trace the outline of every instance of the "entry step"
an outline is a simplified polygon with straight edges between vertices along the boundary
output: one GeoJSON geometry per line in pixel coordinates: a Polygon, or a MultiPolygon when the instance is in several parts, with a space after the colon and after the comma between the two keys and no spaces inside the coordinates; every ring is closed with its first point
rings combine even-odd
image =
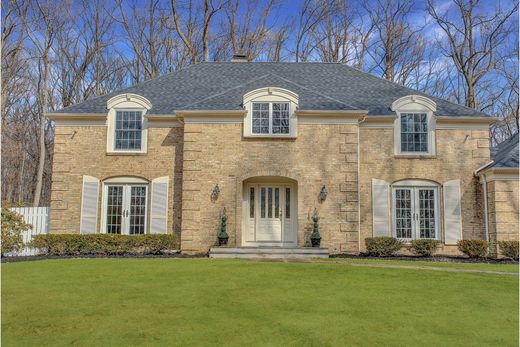
{"type": "Polygon", "coordinates": [[[321,248],[303,247],[299,248],[291,247],[293,248],[269,247],[240,247],[236,248],[224,247],[211,247],[209,254],[209,258],[265,258],[274,259],[297,258],[329,258],[328,248],[321,248]]]}

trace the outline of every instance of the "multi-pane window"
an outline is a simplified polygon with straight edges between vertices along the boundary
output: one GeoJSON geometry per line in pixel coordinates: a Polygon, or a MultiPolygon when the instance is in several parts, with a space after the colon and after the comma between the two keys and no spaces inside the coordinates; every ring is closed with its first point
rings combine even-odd
{"type": "Polygon", "coordinates": [[[426,113],[401,113],[400,118],[400,122],[401,152],[420,152],[418,153],[428,152],[428,118],[426,113]]]}
{"type": "Polygon", "coordinates": [[[436,238],[435,232],[436,228],[435,201],[435,191],[432,189],[418,189],[419,207],[419,220],[420,238],[436,238]]]}
{"type": "Polygon", "coordinates": [[[411,197],[412,189],[396,189],[395,196],[395,211],[396,233],[396,238],[408,239],[412,239],[412,201],[411,197]]]}
{"type": "Polygon", "coordinates": [[[123,213],[123,186],[110,186],[107,188],[107,192],[106,231],[108,233],[121,234],[122,221],[123,213]]]}
{"type": "Polygon", "coordinates": [[[402,239],[416,239],[423,238],[434,239],[438,238],[437,229],[438,222],[437,207],[437,189],[433,187],[396,187],[394,190],[394,221],[395,237],[402,239]]]}
{"type": "Polygon", "coordinates": [[[130,217],[129,226],[129,235],[140,234],[145,234],[146,208],[146,186],[132,186],[131,189],[129,219],[130,217]]]}
{"type": "Polygon", "coordinates": [[[115,150],[141,150],[142,128],[142,113],[139,111],[116,111],[115,130],[115,141],[114,146],[115,150]]]}
{"type": "Polygon", "coordinates": [[[289,134],[289,103],[252,103],[252,134],[289,134]]]}
{"type": "Polygon", "coordinates": [[[145,234],[146,230],[147,210],[147,186],[140,184],[111,184],[106,186],[106,209],[105,211],[106,215],[105,228],[106,233],[133,235],[140,234],[145,234]]]}

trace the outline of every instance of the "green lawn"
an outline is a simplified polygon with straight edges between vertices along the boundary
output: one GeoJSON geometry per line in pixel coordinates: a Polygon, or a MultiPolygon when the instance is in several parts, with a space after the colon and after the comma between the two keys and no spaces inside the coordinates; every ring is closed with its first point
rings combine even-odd
{"type": "Polygon", "coordinates": [[[2,346],[136,346],[174,345],[182,346],[419,346],[518,346],[518,276],[345,266],[329,263],[284,263],[197,259],[71,259],[2,264],[2,346]]]}

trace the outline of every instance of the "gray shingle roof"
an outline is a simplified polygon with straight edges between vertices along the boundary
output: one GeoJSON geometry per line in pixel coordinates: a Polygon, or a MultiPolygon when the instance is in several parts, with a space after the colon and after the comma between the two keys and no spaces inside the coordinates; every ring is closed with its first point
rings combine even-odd
{"type": "Polygon", "coordinates": [[[517,167],[518,169],[519,163],[519,143],[518,134],[514,134],[511,138],[502,142],[496,146],[491,149],[491,158],[494,162],[486,168],[494,167],[496,168],[500,167],[507,168],[517,167]]]}
{"type": "Polygon", "coordinates": [[[242,110],[242,97],[246,92],[263,87],[279,87],[291,90],[299,95],[299,109],[304,110],[368,110],[368,115],[391,115],[395,113],[390,110],[391,103],[401,97],[413,94],[428,96],[437,103],[437,116],[488,116],[487,114],[422,93],[385,80],[345,65],[330,63],[271,63],[255,62],[247,63],[217,62],[195,64],[186,68],[148,81],[140,84],[61,109],[56,113],[106,113],[106,101],[116,95],[123,93],[135,93],[145,97],[153,104],[149,114],[173,114],[177,110],[195,109],[202,110],[242,110]]]}

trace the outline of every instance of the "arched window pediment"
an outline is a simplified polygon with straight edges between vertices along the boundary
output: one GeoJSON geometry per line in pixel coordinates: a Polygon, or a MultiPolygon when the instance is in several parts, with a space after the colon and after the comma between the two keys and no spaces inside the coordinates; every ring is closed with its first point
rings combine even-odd
{"type": "Polygon", "coordinates": [[[263,97],[275,97],[285,99],[298,105],[298,94],[286,89],[277,87],[266,87],[253,90],[243,95],[243,104],[245,105],[248,103],[263,97]]]}
{"type": "Polygon", "coordinates": [[[107,101],[107,109],[122,107],[138,107],[143,108],[147,110],[151,110],[152,106],[151,102],[146,98],[142,96],[136,94],[128,93],[120,94],[115,96],[111,98],[107,101]]]}
{"type": "Polygon", "coordinates": [[[432,112],[436,112],[436,103],[432,100],[424,96],[418,95],[407,95],[396,100],[392,103],[391,108],[392,111],[398,111],[406,107],[411,106],[414,108],[424,108],[432,112]]]}

